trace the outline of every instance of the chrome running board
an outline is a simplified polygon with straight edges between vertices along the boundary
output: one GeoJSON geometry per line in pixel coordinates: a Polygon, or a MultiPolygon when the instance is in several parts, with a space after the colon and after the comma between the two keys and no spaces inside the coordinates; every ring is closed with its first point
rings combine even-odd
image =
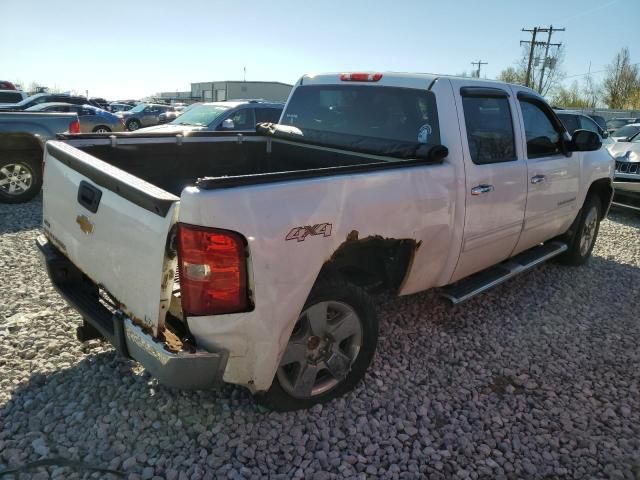
{"type": "Polygon", "coordinates": [[[454,284],[443,288],[441,294],[455,305],[459,304],[504,282],[509,279],[534,267],[562,253],[568,249],[567,244],[557,241],[552,241],[527,250],[499,264],[465,278],[454,284]]]}

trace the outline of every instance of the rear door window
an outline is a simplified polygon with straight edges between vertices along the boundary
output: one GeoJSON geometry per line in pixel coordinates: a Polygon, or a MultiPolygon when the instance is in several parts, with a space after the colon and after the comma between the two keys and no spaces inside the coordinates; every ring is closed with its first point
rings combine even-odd
{"type": "Polygon", "coordinates": [[[512,161],[516,160],[515,141],[512,116],[508,96],[490,96],[475,95],[469,96],[463,96],[463,106],[469,149],[472,161],[476,164],[485,164],[512,161]]]}
{"type": "Polygon", "coordinates": [[[360,136],[414,143],[439,144],[440,138],[435,97],[432,92],[416,89],[367,85],[310,85],[297,87],[282,117],[282,124],[322,132],[360,136]]]}

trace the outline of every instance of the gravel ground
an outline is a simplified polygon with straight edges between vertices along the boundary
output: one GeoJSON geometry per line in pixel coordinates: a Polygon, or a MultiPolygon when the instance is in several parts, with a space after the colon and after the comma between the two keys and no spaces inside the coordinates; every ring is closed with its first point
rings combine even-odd
{"type": "Polygon", "coordinates": [[[243,389],[228,386],[216,391],[185,393],[161,387],[135,363],[115,356],[112,347],[94,341],[82,346],[73,335],[81,318],[55,294],[41,266],[33,243],[40,223],[40,199],[25,205],[0,205],[0,266],[3,273],[0,304],[0,470],[50,458],[58,465],[31,471],[32,478],[117,478],[109,474],[80,469],[81,465],[122,470],[130,479],[295,478],[325,479],[334,478],[640,478],[640,216],[616,211],[602,225],[594,257],[586,267],[571,268],[547,264],[459,307],[448,307],[433,291],[404,298],[380,298],[381,339],[376,359],[364,382],[351,395],[308,411],[285,414],[263,411],[243,389]]]}

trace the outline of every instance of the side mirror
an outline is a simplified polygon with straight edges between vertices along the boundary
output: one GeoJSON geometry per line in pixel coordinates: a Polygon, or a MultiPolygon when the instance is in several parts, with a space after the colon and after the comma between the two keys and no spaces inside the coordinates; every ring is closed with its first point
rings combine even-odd
{"type": "Polygon", "coordinates": [[[229,130],[231,130],[235,128],[235,126],[233,120],[229,118],[226,118],[222,123],[222,129],[229,130]]]}
{"type": "Polygon", "coordinates": [[[594,151],[600,149],[602,145],[602,142],[600,136],[594,132],[586,130],[576,130],[572,136],[572,139],[569,145],[569,151],[594,151]]]}

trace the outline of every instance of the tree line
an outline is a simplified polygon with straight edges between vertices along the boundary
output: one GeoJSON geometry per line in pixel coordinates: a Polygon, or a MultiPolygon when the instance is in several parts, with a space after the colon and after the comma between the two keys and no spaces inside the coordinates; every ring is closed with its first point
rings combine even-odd
{"type": "MultiPolygon", "coordinates": [[[[588,109],[603,105],[612,109],[640,109],[640,65],[631,63],[630,50],[625,47],[616,53],[611,63],[606,66],[605,77],[601,82],[596,82],[590,74],[585,75],[584,81],[575,80],[568,88],[561,84],[565,77],[561,69],[565,52],[560,47],[551,62],[546,58],[546,74],[540,83],[541,69],[532,69],[529,85],[551,101],[554,106],[588,109]]],[[[526,85],[526,77],[528,58],[529,53],[525,51],[514,67],[509,67],[501,71],[498,80],[522,85],[526,85]]]]}

